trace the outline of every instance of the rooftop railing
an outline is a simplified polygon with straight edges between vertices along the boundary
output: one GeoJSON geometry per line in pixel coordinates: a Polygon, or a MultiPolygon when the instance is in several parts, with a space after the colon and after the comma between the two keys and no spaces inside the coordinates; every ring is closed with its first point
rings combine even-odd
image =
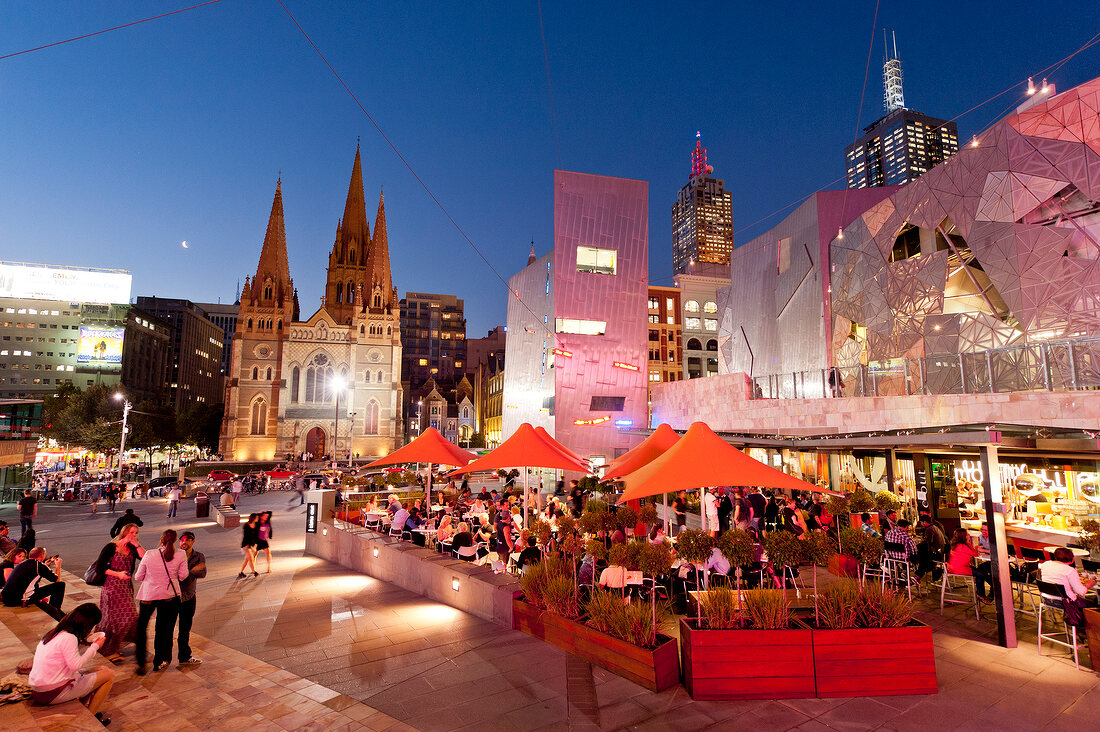
{"type": "Polygon", "coordinates": [[[1061,342],[1044,342],[965,353],[932,355],[871,362],[865,365],[766,375],[752,379],[755,398],[786,399],[804,399],[838,397],[965,394],[1100,389],[1100,337],[1061,342]]]}

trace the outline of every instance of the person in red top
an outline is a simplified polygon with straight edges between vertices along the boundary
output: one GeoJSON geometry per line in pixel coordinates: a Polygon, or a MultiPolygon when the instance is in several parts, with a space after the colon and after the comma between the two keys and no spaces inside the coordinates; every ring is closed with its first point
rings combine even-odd
{"type": "Polygon", "coordinates": [[[950,545],[950,554],[947,563],[948,573],[959,575],[973,575],[976,591],[980,598],[987,601],[991,600],[991,573],[989,561],[983,562],[976,567],[972,565],[972,560],[980,555],[973,545],[972,540],[966,529],[959,528],[953,533],[950,545]]]}

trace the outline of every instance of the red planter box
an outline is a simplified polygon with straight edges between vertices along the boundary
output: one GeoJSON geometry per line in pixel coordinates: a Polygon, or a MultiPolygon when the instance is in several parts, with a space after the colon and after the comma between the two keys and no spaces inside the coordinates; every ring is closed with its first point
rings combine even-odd
{"type": "Polygon", "coordinates": [[[694,620],[680,619],[682,666],[685,686],[694,700],[813,698],[816,694],[812,637],[812,630],[803,627],[786,630],[700,630],[693,627],[694,620]]]}
{"type": "Polygon", "coordinates": [[[546,612],[516,597],[513,601],[513,627],[570,653],[583,657],[590,662],[637,683],[652,691],[658,692],[678,684],[680,680],[679,658],[676,639],[661,636],[661,644],[652,649],[641,648],[598,631],[580,622],[567,619],[550,612],[546,612]]]}
{"type": "Polygon", "coordinates": [[[874,628],[841,630],[813,629],[814,664],[818,697],[848,697],[886,695],[931,694],[938,691],[931,628],[914,620],[910,626],[902,628],[874,628]]]}
{"type": "Polygon", "coordinates": [[[836,576],[857,578],[859,575],[859,564],[854,558],[848,555],[838,554],[833,554],[828,561],[828,570],[836,576]]]}

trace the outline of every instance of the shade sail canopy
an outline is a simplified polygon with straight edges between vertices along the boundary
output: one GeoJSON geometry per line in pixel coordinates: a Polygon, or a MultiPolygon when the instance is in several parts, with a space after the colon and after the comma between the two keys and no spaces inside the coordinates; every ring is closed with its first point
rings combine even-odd
{"type": "Polygon", "coordinates": [[[546,428],[539,426],[534,428],[537,435],[553,447],[572,459],[585,464],[587,461],[550,435],[546,428]]]}
{"type": "Polygon", "coordinates": [[[544,440],[529,423],[523,423],[511,437],[494,450],[471,463],[449,473],[452,475],[503,468],[533,467],[568,470],[588,473],[588,467],[578,460],[568,455],[544,440]]]}
{"type": "Polygon", "coordinates": [[[603,480],[610,480],[619,478],[632,472],[651,462],[662,455],[679,441],[680,437],[669,425],[662,423],[654,432],[641,443],[612,462],[604,474],[603,480]]]}
{"type": "Polygon", "coordinates": [[[454,466],[465,465],[476,456],[446,440],[434,427],[429,427],[408,444],[397,450],[364,466],[368,468],[399,464],[416,463],[425,463],[454,466]]]}
{"type": "Polygon", "coordinates": [[[777,489],[802,490],[833,493],[766,465],[750,457],[718,436],[705,423],[695,422],[678,442],[659,457],[623,478],[626,488],[618,503],[653,495],[712,486],[756,486],[777,489]]]}

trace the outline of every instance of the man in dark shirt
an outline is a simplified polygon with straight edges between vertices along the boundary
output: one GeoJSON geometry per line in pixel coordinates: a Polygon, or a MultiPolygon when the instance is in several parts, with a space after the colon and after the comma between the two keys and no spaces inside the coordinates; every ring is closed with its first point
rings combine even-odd
{"type": "Polygon", "coordinates": [[[18,502],[20,520],[21,538],[27,534],[33,527],[33,520],[37,515],[37,500],[32,496],[32,491],[28,489],[24,493],[24,497],[18,502]]]}
{"type": "Polygon", "coordinates": [[[0,554],[5,556],[13,549],[17,547],[16,542],[11,539],[8,534],[9,530],[6,521],[0,521],[0,554]]]}
{"type": "Polygon", "coordinates": [[[44,562],[47,553],[43,547],[35,547],[29,553],[28,558],[14,568],[9,578],[0,591],[0,598],[4,606],[11,607],[27,606],[31,604],[37,605],[55,619],[60,620],[64,615],[61,608],[66,584],[57,580],[61,564],[60,555],[44,562]],[[38,586],[40,579],[46,579],[49,584],[38,586]]]}
{"type": "Polygon", "coordinates": [[[583,493],[579,487],[579,482],[576,480],[571,480],[570,500],[572,505],[572,513],[575,518],[579,518],[583,510],[583,493]]]}
{"type": "Polygon", "coordinates": [[[681,491],[676,497],[673,502],[673,510],[675,515],[676,535],[683,531],[686,525],[687,505],[686,491],[681,491]]]}
{"type": "MultiPolygon", "coordinates": [[[[940,528],[926,515],[921,515],[918,524],[918,529],[922,537],[917,547],[918,563],[917,573],[918,579],[935,568],[935,562],[944,560],[944,549],[946,545],[946,537],[940,528]]],[[[941,574],[942,570],[937,569],[932,578],[937,580],[941,574]]]]}
{"type": "Polygon", "coordinates": [[[762,525],[767,507],[767,501],[764,496],[760,493],[758,488],[754,487],[747,488],[747,494],[745,500],[751,505],[753,518],[752,521],[753,525],[758,531],[762,529],[762,525]]]}
{"type": "Polygon", "coordinates": [[[143,526],[142,520],[134,514],[134,509],[128,508],[122,516],[117,519],[110,532],[112,538],[116,537],[125,526],[129,524],[134,524],[139,527],[143,526]]]}
{"type": "Polygon", "coordinates": [[[730,528],[730,518],[733,511],[733,504],[726,487],[720,487],[718,490],[717,511],[719,524],[719,530],[722,534],[730,528]]]}
{"type": "Polygon", "coordinates": [[[189,639],[196,607],[196,579],[206,578],[207,572],[204,554],[194,549],[195,535],[190,531],[185,531],[180,536],[179,542],[180,548],[187,556],[188,576],[179,583],[180,597],[178,644],[178,653],[179,665],[184,666],[188,665],[192,666],[200,664],[202,660],[192,656],[189,639]]]}

